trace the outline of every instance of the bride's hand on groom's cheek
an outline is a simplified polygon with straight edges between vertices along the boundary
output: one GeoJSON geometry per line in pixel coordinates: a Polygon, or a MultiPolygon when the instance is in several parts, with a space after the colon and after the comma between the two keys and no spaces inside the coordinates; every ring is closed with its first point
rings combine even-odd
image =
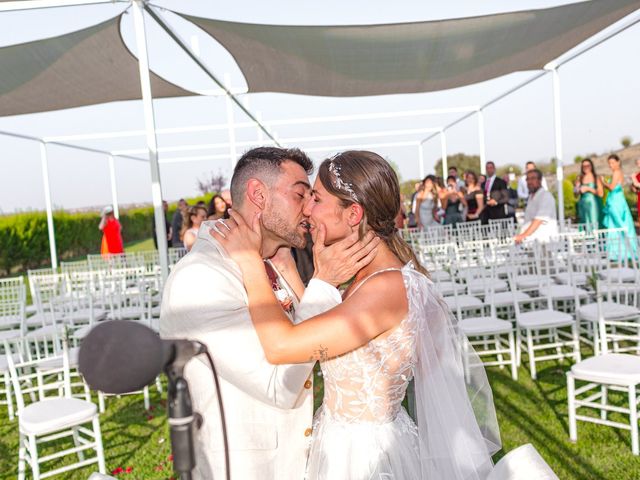
{"type": "Polygon", "coordinates": [[[348,281],[360,270],[374,259],[377,253],[377,248],[381,239],[371,232],[367,233],[363,239],[359,240],[358,232],[353,233],[344,239],[329,246],[324,245],[326,233],[324,225],[320,225],[313,249],[314,257],[314,277],[324,281],[336,287],[348,281]]]}
{"type": "Polygon", "coordinates": [[[260,225],[261,218],[259,212],[253,217],[251,226],[236,212],[229,210],[230,218],[225,220],[218,221],[216,225],[217,229],[210,229],[210,235],[218,241],[234,261],[241,265],[245,262],[252,262],[257,258],[261,260],[260,252],[262,241],[260,225]]]}

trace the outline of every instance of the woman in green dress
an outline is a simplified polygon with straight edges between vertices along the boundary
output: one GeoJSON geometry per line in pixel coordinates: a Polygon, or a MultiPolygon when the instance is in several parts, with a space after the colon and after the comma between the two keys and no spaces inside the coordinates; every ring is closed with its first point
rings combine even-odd
{"type": "Polygon", "coordinates": [[[612,172],[612,177],[610,183],[601,177],[604,186],[610,191],[607,197],[604,211],[603,226],[608,229],[623,228],[623,234],[611,231],[607,233],[607,250],[609,253],[609,258],[613,260],[622,260],[626,258],[637,258],[637,239],[634,222],[631,213],[630,209],[626,201],[623,189],[624,178],[621,167],[619,157],[612,153],[608,158],[608,162],[612,172]]]}
{"type": "Polygon", "coordinates": [[[601,228],[602,224],[602,212],[603,208],[602,199],[604,193],[604,189],[602,181],[596,174],[592,160],[587,158],[581,161],[581,170],[580,174],[576,180],[574,191],[580,196],[577,206],[577,211],[579,223],[584,224],[588,230],[601,228]]]}

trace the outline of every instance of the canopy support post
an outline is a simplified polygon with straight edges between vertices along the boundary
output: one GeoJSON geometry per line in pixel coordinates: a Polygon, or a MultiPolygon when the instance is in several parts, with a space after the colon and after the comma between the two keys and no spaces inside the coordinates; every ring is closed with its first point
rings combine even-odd
{"type": "Polygon", "coordinates": [[[480,107],[477,112],[478,114],[478,135],[479,139],[480,159],[480,173],[484,175],[486,174],[486,156],[485,135],[484,111],[480,107]]]}
{"type": "Polygon", "coordinates": [[[555,131],[555,147],[556,169],[558,204],[558,216],[559,230],[561,233],[564,229],[564,204],[563,183],[564,179],[563,164],[563,155],[562,134],[561,115],[560,92],[560,80],[557,66],[551,66],[553,85],[554,119],[555,131]]]}
{"type": "Polygon", "coordinates": [[[446,181],[448,169],[447,153],[447,149],[446,134],[443,128],[440,132],[441,145],[442,167],[442,178],[446,181]]]}
{"type": "Polygon", "coordinates": [[[108,158],[111,191],[113,210],[114,208],[114,214],[117,219],[119,219],[119,208],[117,192],[117,183],[115,173],[114,157],[111,155],[109,155],[108,158]]]}
{"type": "Polygon", "coordinates": [[[52,268],[55,272],[58,267],[57,251],[56,250],[55,232],[52,207],[48,161],[46,143],[40,140],[41,165],[44,187],[44,191],[48,230],[48,235],[50,250],[50,256],[52,268]]]}
{"type": "Polygon", "coordinates": [[[154,111],[149,70],[147,45],[143,12],[144,6],[141,0],[133,0],[132,5],[133,15],[135,27],[140,79],[143,103],[146,132],[146,137],[149,157],[152,186],[152,196],[161,271],[163,283],[168,276],[168,249],[165,214],[163,208],[160,173],[158,158],[154,111]]]}

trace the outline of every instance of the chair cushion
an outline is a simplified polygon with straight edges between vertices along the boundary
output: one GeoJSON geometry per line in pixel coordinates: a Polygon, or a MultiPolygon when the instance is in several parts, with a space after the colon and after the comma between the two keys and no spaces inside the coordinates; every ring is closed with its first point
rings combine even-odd
{"type": "Polygon", "coordinates": [[[38,435],[56,431],[84,423],[92,419],[97,413],[96,405],[90,402],[74,398],[51,398],[36,402],[25,407],[19,415],[20,429],[24,434],[34,434],[38,435]]]}
{"type": "Polygon", "coordinates": [[[577,293],[578,298],[585,298],[588,296],[588,292],[586,290],[575,287],[568,285],[553,285],[548,287],[546,286],[540,288],[540,293],[542,296],[546,296],[549,291],[551,299],[574,299],[577,293]]]}
{"type": "Polygon", "coordinates": [[[451,275],[447,272],[443,270],[437,270],[430,272],[430,276],[432,280],[432,281],[436,282],[437,281],[447,281],[451,279],[451,275]]]}
{"type": "MultiPolygon", "coordinates": [[[[636,317],[640,317],[640,310],[635,307],[614,302],[604,301],[602,304],[602,309],[604,318],[609,320],[616,319],[623,319],[636,317]]],[[[582,320],[597,321],[598,319],[597,303],[594,302],[580,306],[578,312],[582,320]]]]}
{"type": "Polygon", "coordinates": [[[579,286],[586,285],[587,281],[587,275],[582,273],[572,273],[570,276],[569,272],[563,272],[553,275],[556,281],[561,284],[567,284],[571,283],[579,286]]]}
{"type": "MultiPolygon", "coordinates": [[[[498,292],[493,295],[493,304],[497,307],[505,306],[509,305],[513,305],[514,301],[514,294],[510,291],[505,292],[498,292]]],[[[515,296],[516,301],[523,301],[529,299],[530,297],[526,292],[516,291],[515,296]]]]}
{"type": "MultiPolygon", "coordinates": [[[[472,294],[484,294],[485,290],[484,286],[480,280],[474,282],[467,285],[468,292],[472,294]]],[[[494,292],[504,292],[510,289],[506,281],[495,279],[491,281],[494,292]]]]}
{"type": "Polygon", "coordinates": [[[47,338],[57,333],[60,334],[63,329],[61,325],[47,325],[47,326],[39,328],[35,330],[28,332],[25,336],[26,339],[32,339],[30,340],[47,338]]]}
{"type": "Polygon", "coordinates": [[[451,310],[455,313],[458,304],[461,308],[465,308],[481,306],[484,305],[482,301],[476,297],[469,295],[460,295],[456,296],[448,296],[443,298],[451,310]]]}
{"type": "Polygon", "coordinates": [[[450,296],[454,294],[454,289],[462,290],[463,286],[455,282],[449,281],[443,281],[445,282],[440,282],[436,284],[436,289],[444,296],[450,296]]]}
{"type": "Polygon", "coordinates": [[[19,339],[22,335],[21,331],[18,329],[15,329],[11,330],[1,330],[0,333],[0,341],[5,340],[12,340],[19,339]]]}
{"type": "Polygon", "coordinates": [[[463,332],[468,336],[482,335],[489,334],[507,333],[513,329],[511,322],[494,318],[495,317],[478,317],[461,320],[459,324],[463,332]]]}
{"type": "MultiPolygon", "coordinates": [[[[44,359],[43,361],[39,362],[37,366],[39,370],[44,371],[48,370],[59,369],[63,367],[63,362],[61,356],[57,356],[50,359],[44,359]]],[[[79,347],[74,347],[69,349],[69,363],[71,368],[78,366],[79,347]]]]}
{"type": "Polygon", "coordinates": [[[546,277],[541,275],[536,275],[530,274],[532,275],[520,275],[516,277],[515,281],[518,288],[528,289],[537,287],[537,286],[546,281],[546,277]]]}
{"type": "Polygon", "coordinates": [[[540,310],[521,313],[517,320],[518,325],[524,328],[534,329],[539,328],[549,328],[567,326],[572,325],[574,322],[573,316],[569,314],[549,309],[540,310]]]}
{"type": "Polygon", "coordinates": [[[608,279],[614,281],[630,282],[634,282],[637,278],[638,273],[635,269],[627,267],[619,267],[615,268],[609,268],[604,270],[600,272],[600,276],[604,279],[608,279]]]}
{"type": "Polygon", "coordinates": [[[607,383],[621,385],[631,385],[640,383],[640,356],[635,355],[611,353],[592,357],[577,363],[571,367],[571,374],[578,379],[601,383],[607,383]]]}

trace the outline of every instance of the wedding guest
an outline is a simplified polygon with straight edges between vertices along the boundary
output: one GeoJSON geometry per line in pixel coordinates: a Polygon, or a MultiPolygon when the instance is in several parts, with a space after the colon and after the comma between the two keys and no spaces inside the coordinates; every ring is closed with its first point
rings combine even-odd
{"type": "Polygon", "coordinates": [[[471,221],[480,219],[485,202],[484,195],[476,174],[469,170],[466,175],[466,193],[465,198],[467,205],[467,211],[466,220],[471,221]]]}
{"type": "Polygon", "coordinates": [[[458,186],[457,178],[452,175],[447,178],[447,185],[441,198],[441,203],[444,210],[444,225],[454,225],[464,220],[462,211],[463,207],[466,207],[466,200],[464,194],[458,186]]]}
{"type": "Polygon", "coordinates": [[[607,232],[608,240],[607,247],[610,259],[615,260],[636,255],[637,245],[637,240],[634,222],[628,205],[625,198],[623,188],[624,178],[619,157],[613,154],[608,157],[608,163],[612,173],[611,182],[607,181],[604,177],[600,177],[603,184],[609,191],[604,209],[602,225],[608,229],[624,228],[626,240],[621,240],[618,232],[607,232]],[[627,247],[631,248],[631,251],[627,251],[627,247]]]}
{"type": "Polygon", "coordinates": [[[425,229],[439,224],[437,215],[438,205],[438,196],[436,186],[436,177],[433,175],[429,175],[422,181],[422,190],[417,194],[416,199],[415,216],[417,220],[417,227],[420,229],[425,229]]]}
{"type": "MultiPolygon", "coordinates": [[[[168,202],[163,200],[162,207],[163,205],[163,210],[165,222],[165,231],[167,236],[168,246],[171,247],[171,240],[172,236],[171,223],[167,220],[168,202]]],[[[152,216],[152,235],[154,243],[156,249],[158,248],[157,241],[156,225],[155,220],[155,216],[152,216]]]]}
{"type": "Polygon", "coordinates": [[[508,200],[508,194],[506,182],[497,176],[494,162],[490,161],[486,163],[487,178],[482,186],[486,201],[486,206],[483,211],[481,219],[483,224],[488,224],[489,219],[498,219],[507,218],[508,210],[507,204],[508,200]]]}
{"type": "MultiPolygon", "coordinates": [[[[526,203],[529,196],[529,192],[527,186],[526,175],[528,172],[537,168],[535,162],[531,161],[528,161],[525,166],[525,173],[520,176],[518,183],[517,192],[518,198],[522,200],[526,203]]],[[[542,183],[542,188],[548,190],[547,182],[543,176],[542,183]]]]}
{"type": "Polygon", "coordinates": [[[188,209],[184,216],[182,230],[180,238],[187,251],[190,251],[197,238],[200,226],[207,218],[207,210],[204,206],[196,205],[188,209]]]}
{"type": "Polygon", "coordinates": [[[208,220],[218,220],[222,218],[224,219],[229,217],[228,211],[229,207],[221,195],[214,195],[209,203],[208,210],[208,220]]]}
{"type": "Polygon", "coordinates": [[[120,223],[116,217],[112,206],[106,206],[103,210],[102,217],[98,228],[103,232],[101,247],[101,255],[119,254],[124,252],[123,243],[121,232],[122,228],[120,223]]]}
{"type": "Polygon", "coordinates": [[[585,224],[591,228],[600,228],[602,224],[602,210],[603,208],[602,199],[604,192],[604,187],[601,179],[597,176],[594,165],[591,159],[587,158],[582,160],[580,173],[576,180],[573,192],[579,195],[579,200],[577,204],[577,213],[579,222],[585,224]]]}
{"type": "Polygon", "coordinates": [[[465,181],[458,176],[458,170],[456,166],[452,166],[448,168],[448,175],[449,177],[453,176],[455,178],[456,184],[459,190],[463,190],[465,187],[465,181]]]}
{"type": "Polygon", "coordinates": [[[408,218],[408,225],[407,223],[408,228],[416,228],[418,224],[417,222],[416,209],[417,197],[419,193],[423,187],[423,182],[416,182],[414,186],[414,192],[411,197],[411,206],[408,218]]]}
{"type": "Polygon", "coordinates": [[[181,239],[182,226],[183,222],[183,218],[188,208],[188,204],[182,197],[178,202],[177,208],[173,216],[171,226],[172,235],[171,242],[171,246],[174,248],[180,248],[184,246],[181,239]]]}
{"type": "Polygon", "coordinates": [[[632,191],[637,194],[637,212],[638,217],[640,221],[640,156],[636,160],[636,165],[638,170],[632,177],[632,191]]]}
{"type": "Polygon", "coordinates": [[[515,243],[519,244],[526,241],[532,241],[547,242],[558,236],[558,226],[555,200],[552,194],[541,186],[543,177],[541,170],[535,169],[527,172],[526,176],[529,195],[525,212],[524,219],[525,223],[522,228],[520,234],[516,235],[514,239],[515,243]]]}

